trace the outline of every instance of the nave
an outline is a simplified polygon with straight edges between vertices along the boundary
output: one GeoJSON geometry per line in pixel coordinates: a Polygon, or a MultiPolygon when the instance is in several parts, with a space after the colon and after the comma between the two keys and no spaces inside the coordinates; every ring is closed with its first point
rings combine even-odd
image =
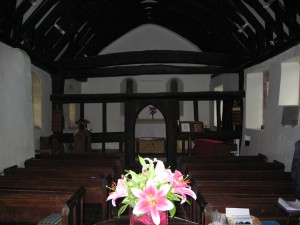
{"type": "MultiPolygon", "coordinates": [[[[50,215],[60,214],[62,225],[91,225],[117,217],[117,208],[112,207],[111,203],[106,201],[109,192],[108,188],[121,177],[125,169],[123,153],[66,153],[62,154],[39,154],[25,162],[25,168],[14,166],[5,169],[0,177],[0,224],[36,224],[42,219],[50,215]]],[[[255,156],[228,156],[224,157],[216,156],[212,157],[178,156],[176,169],[189,176],[191,188],[197,195],[197,200],[187,197],[191,204],[176,204],[177,208],[176,216],[202,225],[206,225],[212,222],[210,212],[225,213],[225,207],[240,208],[249,208],[252,215],[262,223],[266,221],[275,221],[280,224],[298,224],[299,214],[289,213],[280,208],[277,202],[279,197],[289,200],[294,200],[294,187],[290,172],[284,172],[284,165],[277,161],[269,162],[264,155],[259,154],[255,156]]],[[[131,168],[140,173],[141,168],[138,163],[131,168]]]]}

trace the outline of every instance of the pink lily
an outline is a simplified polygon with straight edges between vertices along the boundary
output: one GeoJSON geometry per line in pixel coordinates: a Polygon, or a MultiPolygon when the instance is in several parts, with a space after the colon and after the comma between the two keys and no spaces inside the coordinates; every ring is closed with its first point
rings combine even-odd
{"type": "MultiPolygon", "coordinates": [[[[115,186],[115,191],[110,193],[107,199],[107,201],[110,200],[112,200],[112,205],[115,206],[116,206],[116,199],[123,197],[124,197],[128,196],[128,192],[127,187],[124,183],[126,180],[125,176],[123,179],[118,179],[118,182],[116,188],[115,186]]],[[[113,186],[112,189],[114,188],[113,186]]]]}
{"type": "Polygon", "coordinates": [[[171,185],[173,185],[173,193],[180,194],[182,197],[181,204],[183,204],[186,200],[186,195],[188,195],[195,199],[196,199],[196,195],[191,189],[190,185],[186,184],[190,181],[188,180],[184,180],[183,176],[180,172],[176,170],[173,175],[173,179],[171,181],[171,185]]]}
{"type": "Polygon", "coordinates": [[[170,185],[162,185],[158,190],[155,186],[152,181],[148,181],[146,185],[146,187],[143,191],[136,188],[132,188],[131,190],[134,196],[135,195],[139,200],[139,201],[136,205],[133,210],[133,214],[138,215],[144,214],[150,211],[153,222],[157,225],[160,223],[160,218],[159,211],[165,211],[170,210],[175,206],[168,200],[167,200],[165,196],[166,196],[170,189],[170,185]]]}

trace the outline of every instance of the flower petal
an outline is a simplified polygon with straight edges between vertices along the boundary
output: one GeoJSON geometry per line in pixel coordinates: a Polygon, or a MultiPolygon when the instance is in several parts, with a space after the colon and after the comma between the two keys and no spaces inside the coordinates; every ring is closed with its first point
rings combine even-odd
{"type": "Polygon", "coordinates": [[[159,198],[156,204],[155,203],[155,208],[156,206],[157,210],[162,211],[167,211],[173,209],[174,206],[173,203],[165,198],[159,198]]]}
{"type": "Polygon", "coordinates": [[[151,207],[150,210],[151,215],[153,222],[157,225],[161,224],[160,223],[160,217],[159,212],[155,207],[151,207]]]}
{"type": "Polygon", "coordinates": [[[138,215],[143,214],[150,211],[150,205],[149,205],[147,200],[145,199],[143,199],[139,201],[133,209],[133,214],[138,215]]]}

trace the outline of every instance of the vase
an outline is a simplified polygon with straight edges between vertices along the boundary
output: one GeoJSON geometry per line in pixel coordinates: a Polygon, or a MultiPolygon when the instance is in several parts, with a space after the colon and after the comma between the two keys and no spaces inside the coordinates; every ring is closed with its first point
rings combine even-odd
{"type": "MultiPolygon", "coordinates": [[[[155,224],[152,219],[150,212],[147,212],[147,213],[139,217],[138,217],[132,213],[130,213],[130,225],[155,225],[155,224]]],[[[168,223],[168,212],[166,211],[159,211],[160,219],[160,225],[167,225],[168,223]]]]}

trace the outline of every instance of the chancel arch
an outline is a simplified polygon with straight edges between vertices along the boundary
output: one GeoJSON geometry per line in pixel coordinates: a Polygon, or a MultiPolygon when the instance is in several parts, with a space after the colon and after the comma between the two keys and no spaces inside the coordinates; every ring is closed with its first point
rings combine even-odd
{"type": "Polygon", "coordinates": [[[150,105],[154,106],[160,111],[162,115],[165,120],[166,128],[166,154],[167,162],[172,166],[176,166],[171,164],[176,162],[176,147],[177,133],[175,132],[177,128],[177,121],[179,117],[178,112],[178,104],[176,100],[164,99],[149,100],[145,99],[146,100],[136,100],[130,101],[126,103],[125,112],[126,121],[125,122],[125,130],[127,142],[126,143],[126,147],[125,151],[126,151],[125,157],[127,162],[134,164],[135,160],[135,152],[136,148],[135,144],[135,131],[136,123],[138,116],[142,110],[150,105]]]}

